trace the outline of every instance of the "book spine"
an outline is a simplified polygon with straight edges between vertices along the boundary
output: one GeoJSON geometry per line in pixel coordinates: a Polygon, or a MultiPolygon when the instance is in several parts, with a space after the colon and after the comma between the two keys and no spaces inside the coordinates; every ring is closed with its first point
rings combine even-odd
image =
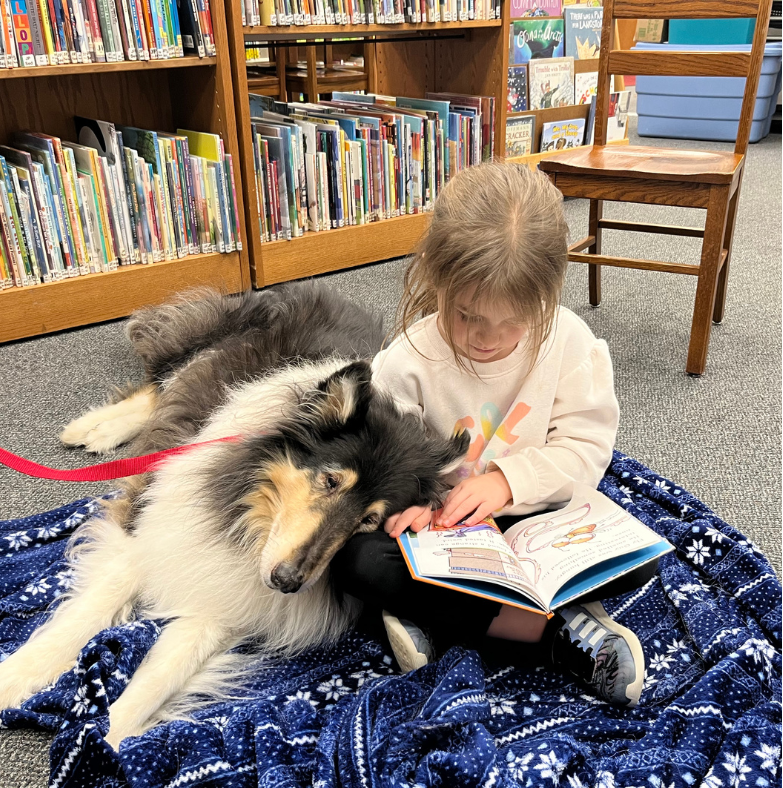
{"type": "Polygon", "coordinates": [[[106,62],[106,57],[99,16],[97,7],[96,0],[85,0],[85,11],[92,41],[92,49],[95,62],[106,62]]]}
{"type": "Polygon", "coordinates": [[[56,0],[55,6],[57,13],[61,15],[63,31],[65,38],[64,63],[77,63],[76,45],[71,25],[71,15],[68,0],[56,0]]]}
{"type": "Polygon", "coordinates": [[[13,26],[18,55],[20,64],[24,67],[31,67],[36,65],[34,47],[33,47],[30,24],[25,0],[11,0],[11,5],[13,21],[13,26]]]}
{"type": "Polygon", "coordinates": [[[227,173],[229,178],[229,184],[231,196],[231,205],[234,224],[234,232],[236,249],[242,251],[242,244],[240,228],[240,220],[238,210],[238,203],[232,156],[229,154],[225,155],[227,173]]]}
{"type": "Polygon", "coordinates": [[[138,60],[138,43],[136,39],[132,24],[132,19],[128,3],[128,0],[116,0],[116,10],[124,52],[127,60],[132,61],[138,60]]]}
{"type": "Polygon", "coordinates": [[[106,4],[108,15],[108,21],[112,32],[113,52],[114,62],[121,62],[125,60],[124,54],[126,41],[121,28],[115,0],[107,0],[106,4]]]}
{"type": "Polygon", "coordinates": [[[109,14],[109,0],[93,0],[96,4],[97,8],[101,39],[104,47],[105,62],[116,62],[116,53],[109,14]]]}
{"type": "Polygon", "coordinates": [[[49,63],[44,37],[41,19],[37,0],[30,0],[28,7],[28,13],[31,33],[36,65],[41,66],[45,66],[49,63]]]}

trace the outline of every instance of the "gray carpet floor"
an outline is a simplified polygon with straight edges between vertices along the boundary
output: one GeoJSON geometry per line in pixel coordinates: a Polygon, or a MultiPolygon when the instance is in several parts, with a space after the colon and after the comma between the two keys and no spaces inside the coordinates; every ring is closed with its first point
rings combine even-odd
{"type": "MultiPolygon", "coordinates": [[[[608,342],[614,361],[617,391],[622,411],[617,447],[693,492],[725,519],[759,544],[780,574],[781,564],[781,137],[774,135],[750,147],[738,218],[725,321],[713,329],[706,374],[696,380],[684,372],[696,282],[694,277],[604,268],[602,305],[596,310],[587,305],[587,268],[571,265],[563,301],[608,342]]],[[[0,346],[0,445],[42,463],[66,468],[90,463],[94,458],[59,447],[56,436],[61,427],[88,407],[101,403],[108,386],[139,378],[141,370],[124,341],[122,321],[0,346]]],[[[0,468],[0,519],[12,518],[52,508],[77,498],[107,490],[106,485],[70,484],[33,480],[0,468]]],[[[39,732],[0,732],[0,787],[37,788],[47,783],[49,737],[39,732]]],[[[404,261],[395,260],[323,277],[328,283],[358,301],[381,311],[390,325],[400,294],[404,261]]],[[[699,240],[612,232],[605,235],[604,252],[632,257],[699,262],[699,240]]],[[[612,203],[606,206],[607,217],[703,226],[703,211],[612,203]]],[[[573,239],[586,233],[586,204],[569,200],[565,206],[573,239]]],[[[633,138],[631,143],[677,147],[725,149],[727,145],[633,138]]]]}

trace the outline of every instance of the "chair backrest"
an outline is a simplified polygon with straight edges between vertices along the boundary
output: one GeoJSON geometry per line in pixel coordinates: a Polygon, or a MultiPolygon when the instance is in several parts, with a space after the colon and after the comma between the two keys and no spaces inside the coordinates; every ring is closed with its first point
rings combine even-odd
{"type": "Polygon", "coordinates": [[[726,76],[747,77],[734,153],[746,154],[771,8],[772,0],[604,0],[595,127],[595,145],[606,144],[611,74],[681,76],[726,76]],[[650,17],[664,19],[757,18],[751,52],[622,51],[613,49],[616,19],[637,19],[650,17]]]}

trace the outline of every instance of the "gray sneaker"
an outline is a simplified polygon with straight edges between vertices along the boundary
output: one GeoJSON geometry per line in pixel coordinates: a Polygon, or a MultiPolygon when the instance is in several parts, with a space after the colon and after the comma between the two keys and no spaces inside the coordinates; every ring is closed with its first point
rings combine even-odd
{"type": "Polygon", "coordinates": [[[411,622],[394,616],[384,610],[382,614],[385,628],[395,657],[402,672],[406,673],[424,666],[434,657],[434,651],[424,632],[411,622]]]}
{"type": "Polygon", "coordinates": [[[634,707],[638,703],[642,689],[645,669],[643,652],[640,642],[634,633],[611,619],[599,602],[579,604],[556,611],[563,621],[555,636],[552,647],[552,658],[555,666],[579,679],[598,698],[616,705],[634,707]]]}

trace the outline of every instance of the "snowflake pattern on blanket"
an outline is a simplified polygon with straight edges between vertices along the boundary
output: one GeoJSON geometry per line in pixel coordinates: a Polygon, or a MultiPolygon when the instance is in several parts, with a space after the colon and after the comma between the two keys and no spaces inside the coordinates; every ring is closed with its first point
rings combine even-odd
{"type": "MultiPolygon", "coordinates": [[[[251,682],[246,699],[199,710],[195,722],[175,721],[123,742],[119,756],[104,743],[109,703],[118,696],[161,631],[154,622],[138,621],[101,632],[84,648],[74,669],[16,709],[1,712],[3,727],[37,726],[56,733],[51,752],[51,786],[58,788],[217,786],[221,788],[331,786],[562,786],[566,788],[768,788],[781,784],[781,584],[757,547],[688,492],[618,452],[599,489],[668,539],[677,550],[661,559],[659,574],[642,588],[604,603],[609,613],[638,634],[645,651],[647,670],[641,703],[633,710],[614,708],[590,696],[565,677],[542,670],[485,670],[477,653],[454,648],[439,661],[409,675],[397,675],[382,644],[354,633],[337,645],[265,669],[251,682]]],[[[45,514],[0,523],[0,658],[14,652],[44,619],[46,607],[68,589],[71,574],[62,557],[67,537],[98,508],[95,500],[83,500],[45,514]]]]}

